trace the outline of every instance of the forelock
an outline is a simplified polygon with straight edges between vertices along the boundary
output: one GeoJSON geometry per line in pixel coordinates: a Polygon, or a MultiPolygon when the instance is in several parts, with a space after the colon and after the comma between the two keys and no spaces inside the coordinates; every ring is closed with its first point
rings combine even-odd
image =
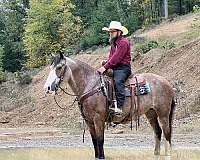
{"type": "Polygon", "coordinates": [[[60,63],[62,59],[58,53],[57,55],[52,58],[51,67],[53,64],[53,67],[55,67],[60,63]]]}

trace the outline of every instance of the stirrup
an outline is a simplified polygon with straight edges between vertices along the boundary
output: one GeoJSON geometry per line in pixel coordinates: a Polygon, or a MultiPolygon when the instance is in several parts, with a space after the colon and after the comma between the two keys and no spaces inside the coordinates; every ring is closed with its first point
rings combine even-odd
{"type": "Polygon", "coordinates": [[[118,108],[116,108],[114,109],[115,113],[122,113],[123,112],[122,109],[118,108]]]}

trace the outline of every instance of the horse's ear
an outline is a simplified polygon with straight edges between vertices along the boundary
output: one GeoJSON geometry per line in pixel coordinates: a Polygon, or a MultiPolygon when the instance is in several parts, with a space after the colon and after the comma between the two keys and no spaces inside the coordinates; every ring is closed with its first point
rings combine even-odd
{"type": "Polygon", "coordinates": [[[60,58],[63,59],[64,59],[64,55],[63,52],[60,51],[59,55],[60,53],[60,58]]]}
{"type": "Polygon", "coordinates": [[[56,52],[56,54],[60,56],[60,59],[64,59],[64,53],[63,52],[59,50],[59,51],[56,52]]]}

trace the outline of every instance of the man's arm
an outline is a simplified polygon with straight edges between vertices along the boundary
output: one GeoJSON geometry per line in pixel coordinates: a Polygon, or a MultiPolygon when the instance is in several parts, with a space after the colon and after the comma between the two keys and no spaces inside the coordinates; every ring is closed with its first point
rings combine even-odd
{"type": "Polygon", "coordinates": [[[117,64],[121,62],[121,61],[124,57],[127,52],[128,48],[128,44],[125,42],[121,42],[118,47],[114,53],[106,63],[104,66],[105,69],[107,69],[111,68],[117,64]]]}

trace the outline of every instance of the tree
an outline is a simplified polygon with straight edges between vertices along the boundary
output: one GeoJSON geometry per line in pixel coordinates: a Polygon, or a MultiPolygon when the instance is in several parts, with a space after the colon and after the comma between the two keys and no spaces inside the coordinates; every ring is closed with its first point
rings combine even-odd
{"type": "Polygon", "coordinates": [[[4,50],[2,46],[0,44],[0,83],[4,81],[6,81],[6,76],[4,72],[3,71],[3,60],[2,62],[4,54],[4,50]]]}
{"type": "Polygon", "coordinates": [[[3,63],[2,58],[3,60],[4,50],[3,48],[0,44],[0,71],[4,70],[3,69],[3,63]]]}
{"type": "Polygon", "coordinates": [[[96,1],[86,0],[72,0],[73,4],[76,6],[73,11],[73,14],[80,16],[83,22],[84,26],[84,31],[80,39],[81,39],[80,45],[82,49],[86,49],[93,46],[93,45],[108,44],[108,37],[105,32],[102,31],[102,27],[107,26],[109,25],[110,21],[114,20],[119,21],[124,25],[129,28],[130,33],[131,33],[142,26],[143,22],[143,0],[128,0],[130,1],[124,0],[100,0],[96,1]]]}
{"type": "Polygon", "coordinates": [[[13,72],[18,70],[22,67],[25,60],[24,54],[25,55],[22,38],[23,36],[24,29],[23,24],[24,26],[24,20],[26,16],[25,6],[28,2],[24,0],[25,1],[19,0],[3,0],[1,1],[0,2],[0,7],[1,11],[0,16],[0,30],[1,28],[0,35],[0,45],[2,45],[4,49],[4,54],[2,60],[3,66],[3,70],[7,70],[13,72]]]}
{"type": "Polygon", "coordinates": [[[76,44],[79,34],[81,30],[81,23],[80,18],[72,15],[71,11],[74,7],[69,0],[46,0],[40,1],[30,0],[30,9],[27,10],[28,14],[27,23],[25,27],[25,32],[24,41],[27,53],[28,58],[27,65],[29,67],[36,67],[42,65],[46,63],[50,55],[58,50],[64,50],[69,51],[70,47],[76,44]]]}

